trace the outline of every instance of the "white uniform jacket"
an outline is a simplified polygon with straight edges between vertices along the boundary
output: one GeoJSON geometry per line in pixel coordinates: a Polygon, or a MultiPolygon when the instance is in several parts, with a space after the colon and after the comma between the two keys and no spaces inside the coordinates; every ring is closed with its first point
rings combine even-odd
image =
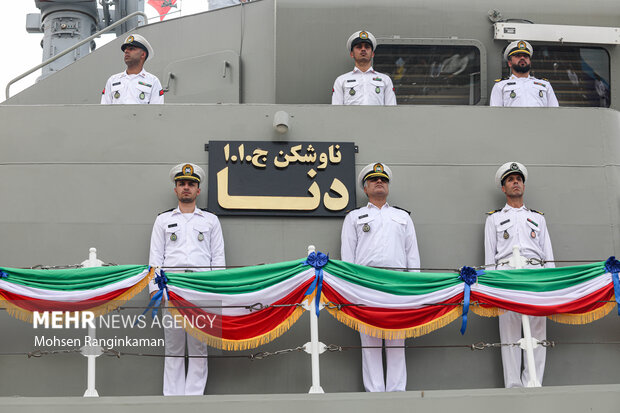
{"type": "Polygon", "coordinates": [[[521,78],[517,77],[513,74],[507,79],[497,81],[492,90],[490,98],[490,106],[523,107],[558,107],[559,104],[552,87],[548,81],[540,79],[530,76],[526,78],[521,78]]]}
{"type": "MultiPolygon", "coordinates": [[[[545,217],[541,214],[525,207],[513,208],[506,204],[503,209],[489,213],[485,225],[485,264],[496,264],[509,258],[512,254],[513,245],[519,245],[521,255],[527,258],[534,258],[553,261],[554,259],[550,238],[547,228],[545,217]]],[[[489,269],[511,269],[507,266],[489,267],[489,269]]],[[[549,268],[555,267],[554,263],[547,263],[544,267],[549,268]]]]}
{"type": "MultiPolygon", "coordinates": [[[[150,250],[149,265],[153,266],[174,267],[188,266],[197,267],[204,266],[204,268],[192,268],[187,270],[196,271],[208,271],[210,266],[225,266],[224,242],[220,223],[217,217],[213,214],[197,208],[188,220],[178,207],[172,210],[159,214],[155,221],[152,232],[150,250]]],[[[178,272],[183,272],[185,268],[170,268],[163,271],[178,272]]],[[[151,283],[149,287],[150,292],[157,290],[156,284],[151,283]]]]}
{"type": "Polygon", "coordinates": [[[340,76],[335,80],[332,92],[332,105],[396,105],[396,98],[392,81],[389,76],[379,72],[374,71],[371,66],[365,73],[356,67],[351,71],[340,76]]]}
{"type": "Polygon", "coordinates": [[[109,78],[102,93],[101,104],[164,104],[164,93],[159,79],[155,76],[147,72],[143,69],[140,73],[130,75],[125,72],[118,73],[109,78]]]}
{"type": "Polygon", "coordinates": [[[406,268],[420,268],[420,259],[414,225],[408,213],[400,209],[386,204],[380,209],[371,203],[364,207],[361,207],[350,212],[346,216],[342,227],[341,242],[341,260],[353,263],[368,266],[406,268]]]}

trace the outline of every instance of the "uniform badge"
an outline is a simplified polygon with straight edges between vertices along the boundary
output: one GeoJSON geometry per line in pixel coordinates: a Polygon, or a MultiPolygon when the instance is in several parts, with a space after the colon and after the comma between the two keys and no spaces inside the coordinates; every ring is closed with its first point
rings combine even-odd
{"type": "Polygon", "coordinates": [[[363,232],[369,232],[370,230],[370,226],[366,223],[365,223],[362,228],[363,232]]]}
{"type": "Polygon", "coordinates": [[[536,234],[534,230],[531,231],[531,236],[532,238],[536,238],[536,234]]]}
{"type": "Polygon", "coordinates": [[[543,95],[543,91],[541,89],[539,92],[539,95],[542,99],[543,95]]]}
{"type": "Polygon", "coordinates": [[[197,238],[199,241],[203,241],[204,239],[204,234],[201,232],[200,232],[197,237],[197,238]]]}
{"type": "Polygon", "coordinates": [[[378,95],[380,92],[380,87],[377,86],[375,89],[375,91],[378,95]]]}
{"type": "Polygon", "coordinates": [[[503,234],[503,238],[506,239],[510,238],[509,237],[509,234],[506,229],[503,234]]]}
{"type": "Polygon", "coordinates": [[[182,171],[183,175],[186,176],[191,176],[194,172],[193,166],[191,164],[187,164],[183,166],[182,171]]]}
{"type": "Polygon", "coordinates": [[[350,88],[349,94],[352,96],[354,96],[356,92],[353,88],[351,90],[350,88]]]}
{"type": "Polygon", "coordinates": [[[120,97],[120,94],[117,90],[114,94],[114,98],[117,99],[120,97]]]}
{"type": "Polygon", "coordinates": [[[175,233],[172,233],[170,236],[170,240],[172,241],[176,241],[177,239],[177,237],[175,233]]]}
{"type": "Polygon", "coordinates": [[[510,97],[514,99],[516,97],[516,93],[513,91],[512,92],[511,90],[510,97]]]}
{"type": "Polygon", "coordinates": [[[142,101],[145,97],[145,96],[144,92],[141,92],[139,96],[139,97],[142,101]]]}

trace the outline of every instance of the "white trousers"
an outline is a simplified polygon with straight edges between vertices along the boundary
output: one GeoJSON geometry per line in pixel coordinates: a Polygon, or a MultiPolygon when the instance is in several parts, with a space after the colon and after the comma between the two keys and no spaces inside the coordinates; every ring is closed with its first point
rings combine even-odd
{"type": "MultiPolygon", "coordinates": [[[[530,379],[530,372],[527,364],[526,353],[517,346],[502,346],[501,349],[505,388],[520,387],[525,387],[530,379]],[[522,375],[522,360],[525,367],[522,375]]],[[[506,312],[499,316],[499,325],[500,339],[502,343],[515,343],[522,338],[522,319],[521,314],[513,312],[506,312]]],[[[540,341],[546,339],[546,317],[541,317],[529,316],[532,337],[540,341]]],[[[546,348],[540,346],[534,349],[534,354],[536,373],[538,380],[542,385],[546,356],[546,348]]]]}
{"type": "MultiPolygon", "coordinates": [[[[163,392],[164,396],[175,395],[203,395],[207,381],[208,369],[207,358],[189,358],[188,364],[187,377],[185,373],[185,358],[181,357],[165,357],[163,392]]],[[[185,356],[186,339],[188,355],[207,355],[207,345],[186,333],[183,328],[164,328],[165,344],[165,355],[185,356]]]]}
{"type": "MultiPolygon", "coordinates": [[[[405,348],[386,348],[386,353],[387,373],[386,380],[384,380],[383,367],[382,348],[362,348],[362,357],[363,381],[366,392],[382,392],[405,391],[407,378],[405,352],[405,348]]],[[[362,346],[383,346],[383,339],[374,337],[361,333],[360,334],[362,346]]],[[[391,340],[385,339],[385,346],[404,346],[405,339],[393,339],[391,340]]]]}

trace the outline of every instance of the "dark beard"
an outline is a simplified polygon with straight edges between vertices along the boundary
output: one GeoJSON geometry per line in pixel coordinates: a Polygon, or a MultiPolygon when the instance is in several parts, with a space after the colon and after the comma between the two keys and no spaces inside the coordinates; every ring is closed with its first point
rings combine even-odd
{"type": "Polygon", "coordinates": [[[530,71],[531,67],[531,65],[530,64],[523,66],[517,65],[513,65],[512,67],[515,72],[520,73],[527,73],[530,71]]]}

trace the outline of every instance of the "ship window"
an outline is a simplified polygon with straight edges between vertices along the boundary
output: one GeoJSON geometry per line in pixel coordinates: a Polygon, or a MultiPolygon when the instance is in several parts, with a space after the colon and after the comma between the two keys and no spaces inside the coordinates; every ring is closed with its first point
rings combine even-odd
{"type": "Polygon", "coordinates": [[[377,71],[389,74],[394,84],[397,101],[398,105],[473,105],[478,103],[481,97],[480,52],[478,47],[471,45],[459,45],[379,44],[376,50],[373,67],[377,71]]]}
{"type": "MultiPolygon", "coordinates": [[[[610,61],[608,52],[600,47],[565,46],[553,45],[534,45],[534,55],[532,61],[532,76],[549,80],[561,106],[598,107],[609,107],[611,102],[610,89],[610,61]]],[[[503,76],[509,76],[509,70],[506,65],[503,72],[503,76]]]]}

